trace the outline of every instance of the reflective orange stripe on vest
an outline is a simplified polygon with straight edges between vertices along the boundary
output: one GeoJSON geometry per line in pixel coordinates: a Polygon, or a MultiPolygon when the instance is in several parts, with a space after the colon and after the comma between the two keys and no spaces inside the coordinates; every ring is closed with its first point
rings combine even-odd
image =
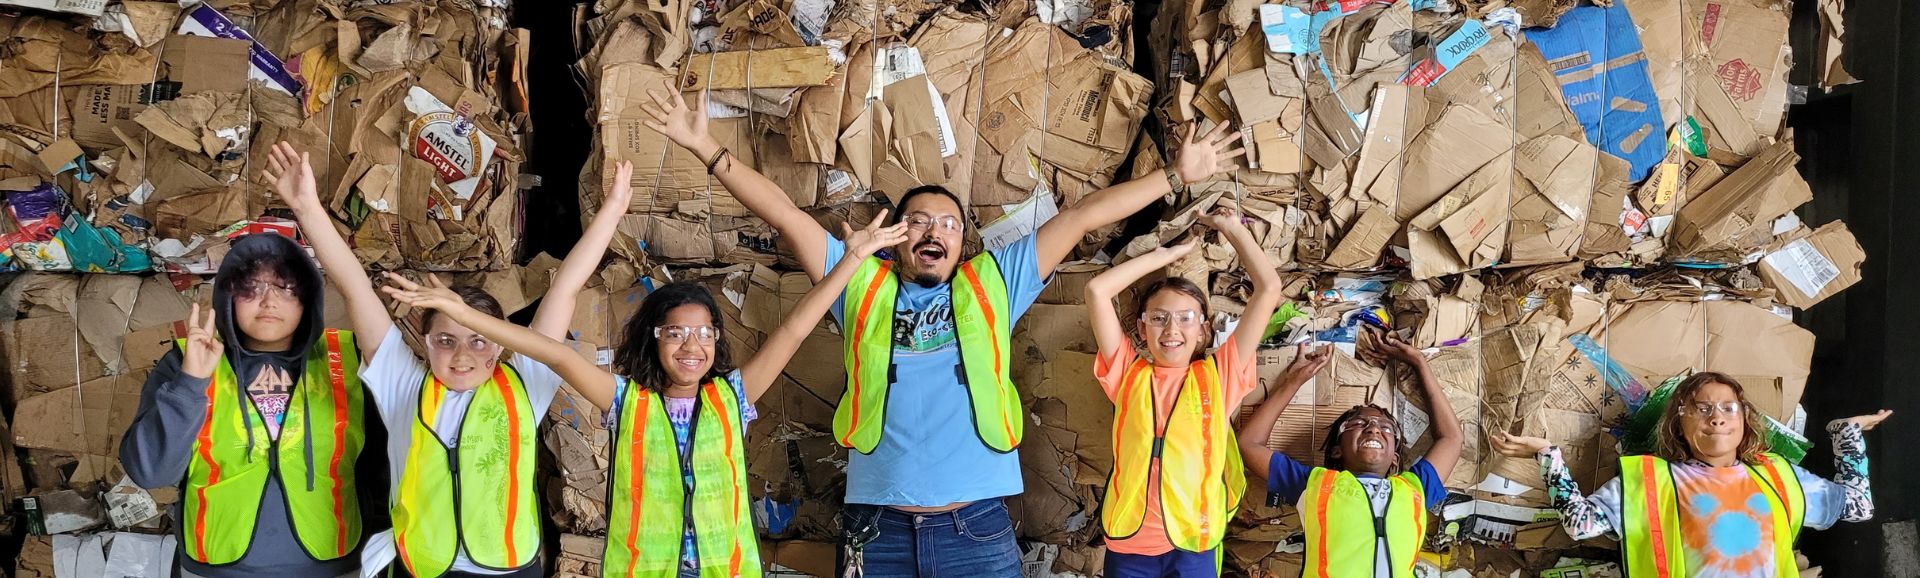
{"type": "MultiPolygon", "coordinates": [[[[1314,504],[1314,508],[1320,528],[1326,528],[1329,504],[1336,475],[1323,475],[1322,477],[1318,503],[1314,504]]],[[[1319,556],[1317,575],[1322,578],[1330,578],[1328,567],[1328,557],[1324,555],[1319,556]]],[[[1328,532],[1323,531],[1318,533],[1318,552],[1328,552],[1327,544],[1328,532]]]]}
{"type": "MultiPolygon", "coordinates": [[[[733,459],[735,451],[735,429],[728,419],[729,411],[717,409],[714,413],[720,423],[724,440],[723,453],[729,466],[729,481],[738,480],[737,462],[733,459]]],[[[739,541],[734,541],[729,559],[729,576],[740,576],[743,555],[739,541]]],[[[703,389],[709,403],[715,408],[723,408],[728,407],[719,395],[717,380],[703,389]]],[[[740,500],[734,500],[730,509],[733,522],[737,528],[740,518],[740,500]]],[[[730,484],[736,495],[742,491],[737,484],[730,484]]]]}
{"type": "Polygon", "coordinates": [[[1794,515],[1792,501],[1787,498],[1787,487],[1773,459],[1766,459],[1765,464],[1769,481],[1789,520],[1794,519],[1794,515]]]}
{"type": "MultiPolygon", "coordinates": [[[[631,433],[629,443],[631,465],[629,471],[644,472],[645,458],[645,445],[644,434],[650,414],[647,410],[652,396],[642,395],[638,391],[629,393],[639,396],[635,399],[636,407],[635,423],[631,433]]],[[[636,542],[638,532],[628,532],[625,545],[629,553],[629,559],[639,559],[639,552],[636,542]]],[[[644,475],[632,475],[629,492],[634,496],[644,496],[644,475]]],[[[641,520],[641,510],[645,499],[630,499],[630,520],[641,520]]],[[[627,577],[633,578],[636,565],[629,564],[627,570],[627,577]]]]}
{"type": "Polygon", "coordinates": [[[1126,423],[1127,416],[1132,404],[1126,403],[1137,380],[1138,372],[1151,365],[1131,364],[1124,377],[1119,395],[1115,398],[1119,413],[1115,421],[1116,427],[1113,428],[1111,447],[1117,450],[1121,445],[1121,428],[1117,425],[1126,423]]]}
{"type": "MultiPolygon", "coordinates": [[[[1201,387],[1198,393],[1201,402],[1203,418],[1203,425],[1201,429],[1203,442],[1201,456],[1213,456],[1214,428],[1208,425],[1216,416],[1210,393],[1218,388],[1219,383],[1208,383],[1210,379],[1217,381],[1218,371],[1198,371],[1196,380],[1201,387]]],[[[1203,491],[1199,493],[1201,499],[1200,512],[1213,512],[1208,492],[1203,491]]],[[[1200,537],[1204,544],[1210,540],[1211,531],[1216,525],[1202,523],[1200,537]]],[[[1203,460],[1203,479],[1212,479],[1211,460],[1203,460]]],[[[1237,447],[1228,451],[1238,451],[1237,447]]],[[[1225,526],[1225,520],[1220,525],[1225,526]]]]}
{"type": "MultiPolygon", "coordinates": [[[[860,343],[867,325],[867,317],[871,312],[871,306],[886,276],[890,274],[891,261],[881,261],[873,277],[867,285],[867,291],[863,296],[856,321],[852,325],[854,334],[847,338],[849,343],[860,343]]],[[[849,369],[848,374],[852,379],[851,415],[853,426],[848,428],[846,434],[839,442],[845,447],[854,447],[850,437],[857,431],[860,420],[860,391],[862,387],[859,355],[861,350],[857,347],[852,348],[855,365],[849,369]]]]}
{"type": "Polygon", "coordinates": [[[192,546],[197,558],[202,559],[206,558],[206,529],[207,501],[205,496],[207,487],[219,482],[221,477],[221,470],[219,464],[213,457],[211,451],[211,432],[214,422],[214,409],[217,402],[216,391],[220,380],[216,378],[209,380],[205,394],[208,401],[203,425],[197,435],[196,445],[199,449],[201,460],[208,465],[208,483],[195,489],[198,497],[194,514],[196,520],[192,546]]]}
{"type": "MultiPolygon", "coordinates": [[[[1644,458],[1640,460],[1643,479],[1647,480],[1643,491],[1647,512],[1656,513],[1661,511],[1661,503],[1659,499],[1658,485],[1652,481],[1656,479],[1656,465],[1653,459],[1644,458]]],[[[1657,575],[1663,577],[1669,576],[1668,554],[1666,550],[1665,529],[1663,523],[1650,524],[1652,554],[1654,559],[1657,575]]]]}
{"type": "MultiPolygon", "coordinates": [[[[520,480],[518,468],[520,457],[520,418],[516,404],[510,401],[504,404],[507,422],[508,442],[508,468],[506,501],[504,542],[508,560],[520,560],[514,539],[517,520],[518,501],[520,494],[518,485],[520,480]]],[[[514,400],[514,392],[503,365],[497,364],[493,380],[499,389],[503,400],[514,400]]]]}
{"type": "MultiPolygon", "coordinates": [[[[997,334],[996,321],[993,308],[983,285],[971,261],[962,264],[961,269],[973,290],[973,294],[985,318],[990,335],[997,334]]],[[[1001,371],[1002,365],[1002,356],[998,341],[993,341],[993,367],[996,372],[1001,371]]],[[[1003,403],[1001,415],[1003,423],[1008,439],[1016,439],[1011,427],[1011,422],[1003,403]]]]}
{"type": "Polygon", "coordinates": [[[334,406],[333,444],[328,475],[332,480],[331,488],[332,509],[336,531],[336,556],[345,556],[348,547],[347,526],[345,519],[344,500],[341,491],[343,484],[339,477],[340,466],[346,445],[346,431],[349,424],[348,410],[350,404],[347,399],[339,333],[335,331],[329,331],[325,333],[328,344],[327,360],[330,390],[334,406]]]}

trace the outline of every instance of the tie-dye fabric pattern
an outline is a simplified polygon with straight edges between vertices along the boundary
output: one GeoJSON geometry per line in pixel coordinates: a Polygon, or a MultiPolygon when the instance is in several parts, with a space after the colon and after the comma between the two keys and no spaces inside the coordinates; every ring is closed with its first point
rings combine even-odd
{"type": "MultiPolygon", "coordinates": [[[[1831,482],[1795,465],[1792,469],[1802,488],[1806,503],[1804,527],[1823,530],[1840,520],[1855,522],[1870,520],[1874,512],[1864,439],[1859,425],[1837,420],[1828,425],[1834,451],[1835,476],[1831,482]]],[[[1589,495],[1583,495],[1564,462],[1558,448],[1548,448],[1537,455],[1551,506],[1561,513],[1563,528],[1576,540],[1605,536],[1616,541],[1621,538],[1621,481],[1613,478],[1589,495]]],[[[1731,502],[1711,504],[1765,513],[1769,512],[1764,495],[1754,494],[1731,502]],[[1759,499],[1758,503],[1748,503],[1747,499],[1759,499]]],[[[1672,465],[1677,484],[1687,472],[1718,469],[1690,460],[1672,465]]],[[[1754,543],[1767,544],[1771,539],[1771,523],[1757,525],[1766,534],[1754,538],[1754,543]]],[[[1682,525],[1686,524],[1687,509],[1712,510],[1703,503],[1682,504],[1682,525]]],[[[1745,540],[1746,535],[1735,532],[1728,539],[1715,546],[1725,548],[1745,540]]],[[[1741,468],[1725,468],[1739,473],[1756,492],[1761,490],[1741,468]]],[[[1738,518],[1728,518],[1721,523],[1729,524],[1729,530],[1740,530],[1738,518]]],[[[1688,488],[1683,485],[1679,490],[1684,502],[1689,495],[1688,488]]],[[[1703,576],[1745,576],[1754,574],[1699,574],[1703,576]]],[[[1763,547],[1767,555],[1771,559],[1771,547],[1763,547]]],[[[1709,495],[1719,503],[1726,498],[1709,495]]]]}
{"type": "Polygon", "coordinates": [[[1680,509],[1678,518],[1689,576],[1701,578],[1762,578],[1775,575],[1775,565],[1772,509],[1762,489],[1745,467],[1712,467],[1688,463],[1674,465],[1671,469],[1680,509]]]}

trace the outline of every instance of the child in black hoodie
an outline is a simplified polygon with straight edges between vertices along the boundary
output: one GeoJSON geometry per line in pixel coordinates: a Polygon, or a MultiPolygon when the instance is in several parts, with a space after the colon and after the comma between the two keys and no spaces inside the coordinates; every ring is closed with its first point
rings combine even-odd
{"type": "Polygon", "coordinates": [[[379,479],[384,465],[358,463],[361,449],[385,437],[376,420],[364,419],[372,405],[365,403],[357,375],[358,355],[350,333],[323,327],[323,282],[320,272],[297,243],[276,233],[257,233],[234,240],[214,279],[211,312],[194,305],[189,335],[158,362],[145,383],[136,417],[122,440],[120,458],[129,477],[142,488],[180,487],[178,550],[183,576],[221,577],[330,578],[357,574],[363,525],[358,465],[379,479]]]}

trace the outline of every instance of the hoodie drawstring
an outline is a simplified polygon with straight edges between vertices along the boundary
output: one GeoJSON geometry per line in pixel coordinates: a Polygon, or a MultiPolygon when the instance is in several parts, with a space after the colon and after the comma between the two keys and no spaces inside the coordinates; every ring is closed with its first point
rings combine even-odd
{"type": "Polygon", "coordinates": [[[236,379],[233,385],[239,390],[236,399],[239,411],[243,421],[243,428],[247,433],[246,454],[248,461],[252,460],[252,451],[255,447],[256,441],[251,421],[251,394],[236,379]]]}
{"type": "Polygon", "coordinates": [[[302,399],[303,439],[303,444],[306,478],[306,491],[311,492],[315,490],[314,456],[312,438],[312,427],[310,395],[310,384],[296,383],[295,387],[300,390],[302,399]]]}

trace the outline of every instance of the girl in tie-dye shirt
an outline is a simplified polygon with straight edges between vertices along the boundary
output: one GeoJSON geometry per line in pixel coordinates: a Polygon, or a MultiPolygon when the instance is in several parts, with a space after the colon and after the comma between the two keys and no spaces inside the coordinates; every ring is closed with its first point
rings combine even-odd
{"type": "MultiPolygon", "coordinates": [[[[1750,406],[1736,380],[1718,373],[1698,373],[1679,384],[1657,429],[1657,455],[1666,460],[1676,498],[1675,508],[1687,576],[1694,578],[1770,578],[1781,575],[1782,565],[1789,569],[1796,561],[1776,559],[1772,504],[1748,466],[1763,464],[1765,448],[1761,415],[1750,406]]],[[[1795,465],[1790,468],[1805,498],[1804,526],[1822,531],[1840,520],[1855,522],[1871,519],[1873,512],[1863,434],[1892,414],[1884,409],[1878,413],[1833,421],[1826,426],[1833,439],[1836,473],[1832,482],[1795,465]]],[[[1606,536],[1621,541],[1627,525],[1622,500],[1622,478],[1615,477],[1590,496],[1582,496],[1557,448],[1540,438],[1508,435],[1498,431],[1490,441],[1494,450],[1513,457],[1538,457],[1552,506],[1561,512],[1563,528],[1576,540],[1606,536]]]]}

